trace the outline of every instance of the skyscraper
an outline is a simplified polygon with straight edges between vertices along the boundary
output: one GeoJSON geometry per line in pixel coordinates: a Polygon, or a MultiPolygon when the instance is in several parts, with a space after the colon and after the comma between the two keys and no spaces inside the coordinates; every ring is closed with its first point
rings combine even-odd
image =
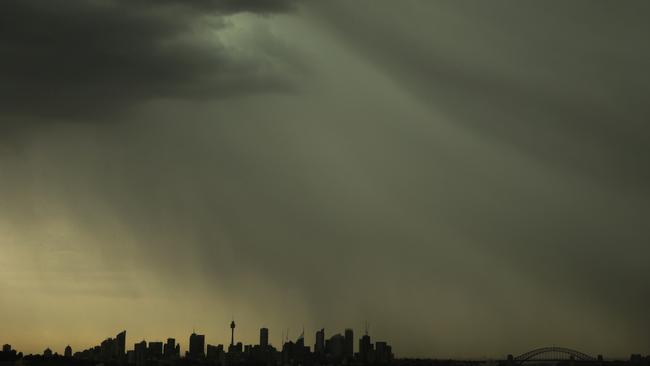
{"type": "Polygon", "coordinates": [[[72,350],[69,344],[65,349],[64,352],[64,357],[72,357],[72,350]]]}
{"type": "Polygon", "coordinates": [[[147,348],[147,342],[144,340],[134,345],[134,354],[135,362],[136,366],[145,366],[147,358],[148,349],[147,348]]]}
{"type": "Polygon", "coordinates": [[[122,360],[125,356],[126,352],[126,330],[125,330],[120,333],[116,335],[115,342],[115,349],[116,355],[118,360],[122,360]]]}
{"type": "Polygon", "coordinates": [[[268,328],[261,328],[260,331],[260,346],[264,348],[268,347],[268,343],[269,335],[268,328]]]}
{"type": "Polygon", "coordinates": [[[382,342],[378,341],[375,345],[375,363],[385,364],[391,362],[393,358],[391,345],[390,347],[386,342],[382,342]]]}
{"type": "Polygon", "coordinates": [[[342,359],[344,355],[345,339],[343,335],[339,334],[336,334],[328,339],[326,352],[337,362],[338,362],[342,359]]]}
{"type": "Polygon", "coordinates": [[[193,358],[203,358],[205,354],[205,336],[196,334],[197,333],[192,333],[190,337],[189,344],[190,342],[189,349],[189,356],[193,358]]]}
{"type": "Polygon", "coordinates": [[[369,354],[371,353],[373,347],[372,345],[370,336],[368,334],[364,334],[361,338],[359,342],[359,361],[363,362],[364,363],[368,362],[369,358],[369,354]]]}
{"type": "Polygon", "coordinates": [[[173,338],[168,338],[166,343],[164,346],[164,350],[163,354],[165,358],[171,358],[175,356],[175,339],[173,338]]]}
{"type": "Polygon", "coordinates": [[[353,330],[349,328],[345,329],[345,333],[344,338],[345,336],[344,345],[344,356],[349,359],[353,358],[354,352],[354,348],[353,343],[354,345],[353,330]]]}
{"type": "Polygon", "coordinates": [[[323,355],[325,352],[325,335],[324,328],[322,328],[322,329],[316,332],[314,351],[317,355],[323,355]]]}
{"type": "Polygon", "coordinates": [[[110,360],[115,359],[117,354],[116,339],[110,338],[105,339],[107,340],[102,341],[100,345],[101,353],[101,359],[104,360],[110,360]]]}

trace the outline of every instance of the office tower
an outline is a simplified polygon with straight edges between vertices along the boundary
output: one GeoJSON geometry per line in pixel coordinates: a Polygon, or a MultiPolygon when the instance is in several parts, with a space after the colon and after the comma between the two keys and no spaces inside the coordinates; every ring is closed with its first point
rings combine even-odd
{"type": "Polygon", "coordinates": [[[353,343],[354,345],[353,330],[349,328],[345,329],[344,352],[344,356],[350,360],[353,356],[354,352],[354,348],[353,343]]]}
{"type": "Polygon", "coordinates": [[[344,351],[345,337],[340,334],[336,334],[329,338],[328,342],[328,346],[327,353],[336,360],[341,360],[344,355],[344,351]]]}
{"type": "Polygon", "coordinates": [[[171,358],[175,356],[175,339],[173,338],[168,338],[166,344],[164,345],[164,349],[163,354],[165,358],[171,358]]]}
{"type": "Polygon", "coordinates": [[[389,348],[386,342],[382,342],[378,341],[375,345],[375,362],[378,363],[388,363],[389,361],[389,355],[388,348],[389,348]]]}
{"type": "Polygon", "coordinates": [[[316,332],[314,351],[317,355],[323,355],[325,352],[325,335],[324,328],[322,328],[322,329],[316,332]]]}
{"type": "Polygon", "coordinates": [[[176,357],[180,357],[180,344],[176,344],[174,355],[176,357]]]}
{"type": "Polygon", "coordinates": [[[268,328],[261,328],[260,331],[260,346],[264,348],[268,347],[268,341],[269,337],[268,328]]]}
{"type": "Polygon", "coordinates": [[[147,342],[144,340],[134,345],[134,354],[135,362],[136,366],[145,366],[146,364],[148,350],[147,347],[147,342]]]}
{"type": "Polygon", "coordinates": [[[190,337],[189,356],[193,358],[203,358],[205,355],[205,336],[192,333],[190,337]]]}
{"type": "Polygon", "coordinates": [[[162,358],[163,350],[163,343],[161,342],[149,342],[148,351],[148,356],[150,359],[154,359],[156,360],[162,358]]]}
{"type": "Polygon", "coordinates": [[[7,344],[6,344],[4,345],[3,345],[2,349],[4,353],[8,353],[11,352],[12,348],[11,345],[7,344]]]}
{"type": "Polygon", "coordinates": [[[122,360],[124,358],[126,351],[126,330],[125,330],[120,333],[116,335],[115,342],[115,350],[117,357],[118,360],[122,360]]]}
{"type": "Polygon", "coordinates": [[[116,354],[116,340],[112,338],[108,338],[101,342],[100,347],[100,352],[101,356],[100,356],[102,360],[110,360],[115,358],[116,354]]]}
{"type": "Polygon", "coordinates": [[[233,346],[234,344],[234,331],[236,324],[235,326],[234,318],[231,322],[230,326],[231,330],[231,344],[229,345],[233,346]]]}
{"type": "Polygon", "coordinates": [[[65,349],[64,352],[64,357],[72,357],[72,350],[69,344],[65,349]]]}
{"type": "Polygon", "coordinates": [[[372,346],[370,337],[368,334],[364,334],[366,335],[362,336],[359,342],[359,351],[358,353],[359,357],[359,361],[363,362],[364,363],[368,362],[369,358],[369,356],[372,350],[372,346]]]}
{"type": "Polygon", "coordinates": [[[48,347],[45,351],[44,349],[43,356],[47,358],[49,357],[52,357],[52,352],[48,347]]]}

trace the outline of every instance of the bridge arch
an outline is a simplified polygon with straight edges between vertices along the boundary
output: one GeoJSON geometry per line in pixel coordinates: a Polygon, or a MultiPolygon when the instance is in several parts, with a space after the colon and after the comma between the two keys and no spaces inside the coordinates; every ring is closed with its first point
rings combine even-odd
{"type": "Polygon", "coordinates": [[[573,359],[583,361],[595,361],[595,358],[582,352],[562,347],[545,347],[532,350],[513,358],[518,363],[535,360],[540,361],[561,361],[573,359]]]}

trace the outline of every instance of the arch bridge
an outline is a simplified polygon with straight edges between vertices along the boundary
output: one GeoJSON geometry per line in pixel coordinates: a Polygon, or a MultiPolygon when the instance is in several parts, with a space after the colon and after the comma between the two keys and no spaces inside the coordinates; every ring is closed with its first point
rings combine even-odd
{"type": "Polygon", "coordinates": [[[596,358],[575,350],[561,347],[544,347],[529,351],[513,358],[514,361],[519,364],[530,361],[540,361],[555,362],[572,360],[587,361],[596,361],[596,358]]]}

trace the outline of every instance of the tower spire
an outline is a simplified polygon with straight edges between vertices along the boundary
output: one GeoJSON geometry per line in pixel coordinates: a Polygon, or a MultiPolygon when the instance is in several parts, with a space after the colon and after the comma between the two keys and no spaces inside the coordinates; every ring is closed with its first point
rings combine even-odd
{"type": "Polygon", "coordinates": [[[234,331],[236,326],[233,318],[230,325],[231,331],[231,346],[234,346],[234,331]]]}

